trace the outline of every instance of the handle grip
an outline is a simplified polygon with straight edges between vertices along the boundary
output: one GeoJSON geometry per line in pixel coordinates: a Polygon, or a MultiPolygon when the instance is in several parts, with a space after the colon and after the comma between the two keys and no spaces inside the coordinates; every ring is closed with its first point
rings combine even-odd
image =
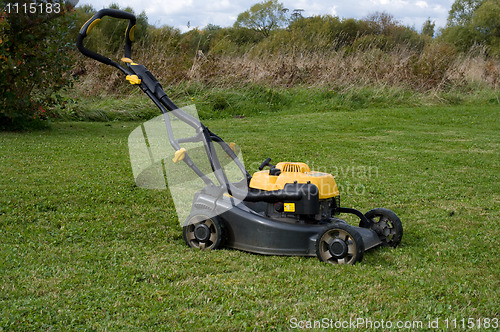
{"type": "Polygon", "coordinates": [[[125,32],[125,41],[124,54],[126,58],[131,58],[131,50],[134,39],[134,33],[136,25],[136,19],[135,15],[124,11],[113,9],[103,9],[98,12],[85,23],[80,30],[77,40],[77,46],[80,52],[86,56],[108,65],[117,66],[117,63],[106,57],[84,47],[83,41],[89,34],[94,27],[104,16],[108,16],[116,18],[129,20],[128,26],[125,32]]]}
{"type": "Polygon", "coordinates": [[[260,165],[258,169],[262,171],[266,166],[274,166],[270,164],[271,158],[266,158],[268,159],[265,159],[263,163],[260,165]]]}

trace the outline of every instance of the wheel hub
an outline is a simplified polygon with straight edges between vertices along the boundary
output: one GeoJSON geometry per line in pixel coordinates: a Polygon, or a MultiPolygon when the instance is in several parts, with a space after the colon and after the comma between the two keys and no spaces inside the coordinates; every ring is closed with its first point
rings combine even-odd
{"type": "Polygon", "coordinates": [[[201,242],[206,242],[210,237],[210,230],[208,226],[204,224],[198,224],[197,226],[196,224],[194,231],[194,235],[196,239],[197,240],[201,242]]]}
{"type": "Polygon", "coordinates": [[[332,256],[333,256],[338,259],[341,259],[347,256],[348,251],[348,247],[346,243],[343,240],[339,239],[334,239],[329,245],[329,250],[332,256]]]}

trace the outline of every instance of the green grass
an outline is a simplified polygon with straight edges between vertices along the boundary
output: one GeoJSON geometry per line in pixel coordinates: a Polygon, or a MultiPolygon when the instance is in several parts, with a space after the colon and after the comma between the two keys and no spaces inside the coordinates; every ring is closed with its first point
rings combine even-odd
{"type": "Polygon", "coordinates": [[[308,162],[312,167],[334,173],[341,187],[342,205],[366,211],[377,206],[394,210],[402,220],[405,232],[401,246],[395,249],[381,248],[366,253],[363,262],[354,266],[333,266],[320,263],[316,258],[263,256],[232,250],[201,252],[187,249],[168,192],[143,190],[135,187],[128,159],[127,136],[140,122],[84,122],[54,123],[51,130],[27,133],[0,133],[0,232],[0,330],[245,330],[290,329],[290,320],[344,320],[366,318],[375,321],[428,321],[438,319],[443,329],[445,319],[500,318],[500,271],[498,218],[500,214],[499,157],[500,129],[498,105],[470,106],[351,109],[316,112],[326,105],[314,96],[315,103],[302,107],[289,102],[290,112],[270,112],[239,118],[221,118],[206,121],[211,130],[242,147],[247,167],[253,172],[264,158],[308,162]]]}
{"type": "MultiPolygon", "coordinates": [[[[480,86],[474,87],[454,88],[447,91],[439,91],[419,92],[401,87],[375,86],[329,86],[281,88],[254,84],[243,84],[236,88],[215,87],[197,83],[188,83],[167,87],[167,94],[180,106],[196,104],[201,119],[221,119],[231,117],[242,117],[281,113],[294,114],[308,112],[350,111],[371,108],[417,107],[471,105],[500,105],[499,95],[497,90],[480,86]]],[[[128,90],[122,95],[110,95],[87,97],[65,94],[63,108],[53,109],[56,117],[68,120],[115,121],[145,120],[155,116],[158,112],[140,90],[127,86],[128,90]]]]}

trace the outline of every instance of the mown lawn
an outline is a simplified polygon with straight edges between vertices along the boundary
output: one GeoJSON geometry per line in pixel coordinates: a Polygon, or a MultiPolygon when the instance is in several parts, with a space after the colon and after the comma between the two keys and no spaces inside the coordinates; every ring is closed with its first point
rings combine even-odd
{"type": "Polygon", "coordinates": [[[493,322],[500,320],[499,184],[500,110],[498,106],[457,106],[449,107],[382,109],[302,113],[297,111],[206,121],[210,128],[228,141],[235,141],[242,147],[247,168],[253,172],[264,158],[308,162],[312,168],[334,173],[340,186],[343,205],[366,211],[377,206],[394,210],[401,218],[405,232],[402,243],[397,249],[381,248],[366,253],[363,262],[354,266],[334,266],[321,263],[315,258],[262,256],[233,250],[202,252],[191,250],[184,243],[173,205],[166,191],[145,190],[135,187],[128,159],[127,137],[139,122],[56,123],[50,131],[25,133],[0,133],[0,330],[216,330],[285,330],[317,321],[322,323],[365,319],[376,322],[421,321],[424,329],[437,320],[440,328],[461,324],[493,322]]]}

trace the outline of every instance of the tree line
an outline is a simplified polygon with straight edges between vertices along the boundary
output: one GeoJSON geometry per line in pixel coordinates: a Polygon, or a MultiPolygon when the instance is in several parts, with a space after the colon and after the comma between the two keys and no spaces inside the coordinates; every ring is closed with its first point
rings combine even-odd
{"type": "MultiPolygon", "coordinates": [[[[145,45],[153,43],[166,44],[161,47],[187,52],[193,56],[201,50],[205,54],[242,54],[251,49],[256,53],[268,54],[280,51],[285,52],[292,50],[337,51],[342,48],[354,51],[368,47],[377,47],[384,50],[403,45],[422,49],[426,43],[433,42],[447,43],[461,52],[466,52],[476,45],[486,46],[490,56],[500,57],[500,3],[496,0],[456,0],[449,12],[446,28],[437,31],[431,18],[427,19],[419,31],[412,27],[405,26],[389,13],[383,12],[375,12],[362,19],[342,18],[330,15],[320,15],[304,18],[302,9],[288,9],[278,0],[268,0],[253,5],[250,9],[239,14],[233,26],[225,27],[210,24],[202,28],[195,28],[182,34],[179,29],[168,26],[156,27],[148,24],[146,13],[138,14],[138,40],[145,45]]],[[[114,22],[100,26],[97,33],[101,36],[95,39],[96,47],[107,47],[106,51],[114,52],[121,47],[121,31],[126,23],[122,23],[123,27],[114,22]]],[[[96,12],[92,7],[86,6],[77,9],[84,18],[96,12]]],[[[130,7],[124,10],[133,11],[130,7]]],[[[119,8],[116,4],[111,8],[119,8]]]]}
{"type": "MultiPolygon", "coordinates": [[[[431,17],[426,21],[420,31],[402,24],[391,14],[383,12],[374,13],[362,19],[344,18],[327,15],[304,17],[302,9],[288,9],[277,0],[268,0],[256,4],[239,14],[233,26],[225,27],[210,24],[202,28],[195,28],[183,34],[179,29],[169,26],[157,27],[148,23],[147,14],[137,13],[136,47],[176,55],[189,67],[196,56],[229,56],[247,54],[256,57],[265,57],[282,53],[295,53],[299,54],[336,52],[353,53],[375,48],[385,52],[401,46],[422,51],[429,43],[443,43],[459,52],[465,52],[478,45],[484,46],[489,57],[496,58],[500,57],[500,3],[496,0],[456,0],[450,10],[446,27],[437,32],[431,17]]],[[[31,14],[6,10],[7,1],[0,0],[0,128],[18,128],[30,124],[43,122],[50,114],[50,107],[60,101],[60,89],[70,86],[73,79],[70,69],[81,57],[76,53],[74,43],[79,29],[97,10],[88,5],[76,8],[61,0],[19,0],[18,4],[43,3],[59,3],[62,9],[57,13],[38,12],[31,14]]],[[[87,47],[107,55],[120,55],[123,43],[123,33],[127,22],[104,18],[93,30],[87,42],[87,47]]],[[[115,3],[109,7],[134,12],[132,8],[121,8],[115,3]]]]}

